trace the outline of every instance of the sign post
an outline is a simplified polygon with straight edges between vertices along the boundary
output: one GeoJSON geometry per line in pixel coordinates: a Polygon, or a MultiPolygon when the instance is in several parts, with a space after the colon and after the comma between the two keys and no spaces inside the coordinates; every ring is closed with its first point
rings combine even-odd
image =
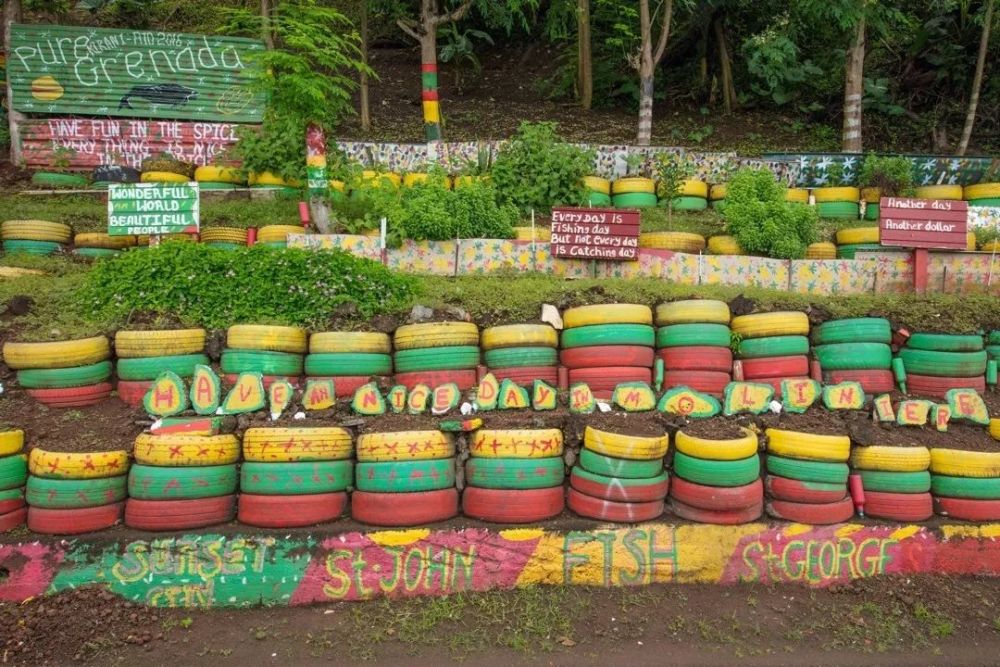
{"type": "Polygon", "coordinates": [[[880,244],[884,246],[914,248],[914,290],[921,294],[926,292],[928,281],[929,249],[967,250],[968,205],[965,201],[920,199],[884,197],[880,201],[880,244]]]}
{"type": "Polygon", "coordinates": [[[181,233],[198,234],[200,206],[198,182],[164,184],[154,183],[122,184],[110,184],[108,191],[108,235],[149,235],[154,238],[164,234],[181,233]]]}
{"type": "Polygon", "coordinates": [[[589,260],[633,261],[638,259],[638,241],[640,229],[640,212],[635,210],[557,207],[552,209],[552,218],[550,248],[553,257],[589,260]]]}

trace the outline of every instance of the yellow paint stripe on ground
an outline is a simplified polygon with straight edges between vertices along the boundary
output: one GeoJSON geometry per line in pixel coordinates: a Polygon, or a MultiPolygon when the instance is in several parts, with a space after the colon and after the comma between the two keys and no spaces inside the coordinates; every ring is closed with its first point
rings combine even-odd
{"type": "Polygon", "coordinates": [[[792,537],[809,532],[813,529],[813,525],[794,523],[792,523],[785,528],[782,532],[786,537],[792,537]]]}
{"type": "Polygon", "coordinates": [[[919,526],[915,525],[908,525],[897,529],[889,536],[893,539],[901,541],[913,536],[923,529],[919,526]]]}
{"type": "Polygon", "coordinates": [[[503,538],[512,541],[528,541],[541,538],[544,534],[544,530],[540,528],[519,528],[515,529],[500,530],[499,535],[503,538]]]}
{"type": "Polygon", "coordinates": [[[390,531],[381,531],[369,534],[369,538],[376,544],[380,546],[403,546],[416,543],[427,538],[430,534],[430,529],[414,529],[410,530],[390,531]]]}
{"type": "Polygon", "coordinates": [[[836,537],[846,537],[862,529],[864,527],[859,524],[846,524],[838,528],[835,532],[836,537]]]}
{"type": "Polygon", "coordinates": [[[993,538],[1000,537],[1000,524],[993,523],[979,526],[971,525],[945,525],[941,527],[942,534],[946,540],[964,538],[993,538]]]}

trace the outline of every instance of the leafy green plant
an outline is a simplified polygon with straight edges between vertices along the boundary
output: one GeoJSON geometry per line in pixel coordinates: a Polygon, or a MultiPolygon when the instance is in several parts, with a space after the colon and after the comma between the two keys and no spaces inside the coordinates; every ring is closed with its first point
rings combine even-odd
{"type": "Polygon", "coordinates": [[[769,170],[744,168],[739,170],[727,184],[726,207],[723,212],[727,230],[748,253],[786,259],[803,258],[807,245],[815,241],[818,215],[814,207],[785,202],[785,187],[780,184],[769,170]]]}
{"type": "Polygon", "coordinates": [[[631,177],[642,177],[646,176],[643,169],[646,159],[646,155],[639,153],[631,153],[625,156],[624,160],[626,167],[626,176],[631,177]]]}
{"type": "Polygon", "coordinates": [[[681,154],[670,152],[664,152],[655,156],[654,167],[658,181],[658,191],[661,198],[665,201],[668,212],[668,224],[671,219],[674,200],[680,193],[685,181],[693,176],[695,172],[694,164],[681,154]]]}
{"type": "Polygon", "coordinates": [[[879,188],[882,196],[912,196],[915,192],[913,181],[913,167],[911,161],[904,157],[898,156],[894,157],[880,156],[870,152],[866,157],[862,165],[859,177],[859,184],[863,187],[879,188]]]}
{"type": "Polygon", "coordinates": [[[518,218],[517,208],[510,204],[497,204],[496,196],[491,187],[479,181],[451,191],[440,181],[429,181],[409,189],[403,197],[403,214],[400,226],[404,237],[413,240],[446,240],[458,238],[512,238],[514,225],[518,218]]]}
{"type": "Polygon", "coordinates": [[[825,179],[823,182],[823,187],[836,187],[849,185],[849,180],[843,163],[835,161],[828,165],[823,173],[825,179]]]}
{"type": "Polygon", "coordinates": [[[464,87],[466,70],[471,70],[477,77],[483,69],[475,51],[475,41],[485,42],[493,46],[494,42],[490,35],[484,31],[468,28],[460,31],[455,23],[450,23],[440,35],[444,39],[438,55],[441,63],[451,63],[454,68],[455,86],[460,92],[464,87]]]}

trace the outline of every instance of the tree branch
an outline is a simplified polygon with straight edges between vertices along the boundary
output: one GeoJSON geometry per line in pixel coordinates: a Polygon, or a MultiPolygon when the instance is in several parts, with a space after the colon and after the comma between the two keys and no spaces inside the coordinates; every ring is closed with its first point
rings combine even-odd
{"type": "Polygon", "coordinates": [[[432,19],[433,25],[436,26],[451,22],[459,21],[467,14],[473,4],[473,0],[466,0],[462,4],[451,12],[436,16],[432,19]]]}
{"type": "Polygon", "coordinates": [[[417,32],[419,28],[417,23],[408,19],[397,19],[397,26],[405,33],[418,42],[421,42],[421,35],[417,32]]]}
{"type": "Polygon", "coordinates": [[[664,10],[663,23],[659,38],[653,58],[653,63],[654,67],[659,64],[663,57],[667,43],[672,19],[673,4],[673,0],[666,0],[666,6],[664,10]]]}

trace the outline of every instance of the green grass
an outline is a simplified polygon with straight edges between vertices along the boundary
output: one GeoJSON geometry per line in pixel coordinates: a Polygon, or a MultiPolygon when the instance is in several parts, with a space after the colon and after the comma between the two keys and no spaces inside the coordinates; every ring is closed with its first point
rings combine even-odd
{"type": "Polygon", "coordinates": [[[725,233],[724,222],[721,217],[716,211],[709,209],[702,211],[676,211],[670,216],[665,206],[652,209],[646,209],[642,211],[641,226],[642,232],[671,231],[697,233],[707,238],[725,233]]]}

